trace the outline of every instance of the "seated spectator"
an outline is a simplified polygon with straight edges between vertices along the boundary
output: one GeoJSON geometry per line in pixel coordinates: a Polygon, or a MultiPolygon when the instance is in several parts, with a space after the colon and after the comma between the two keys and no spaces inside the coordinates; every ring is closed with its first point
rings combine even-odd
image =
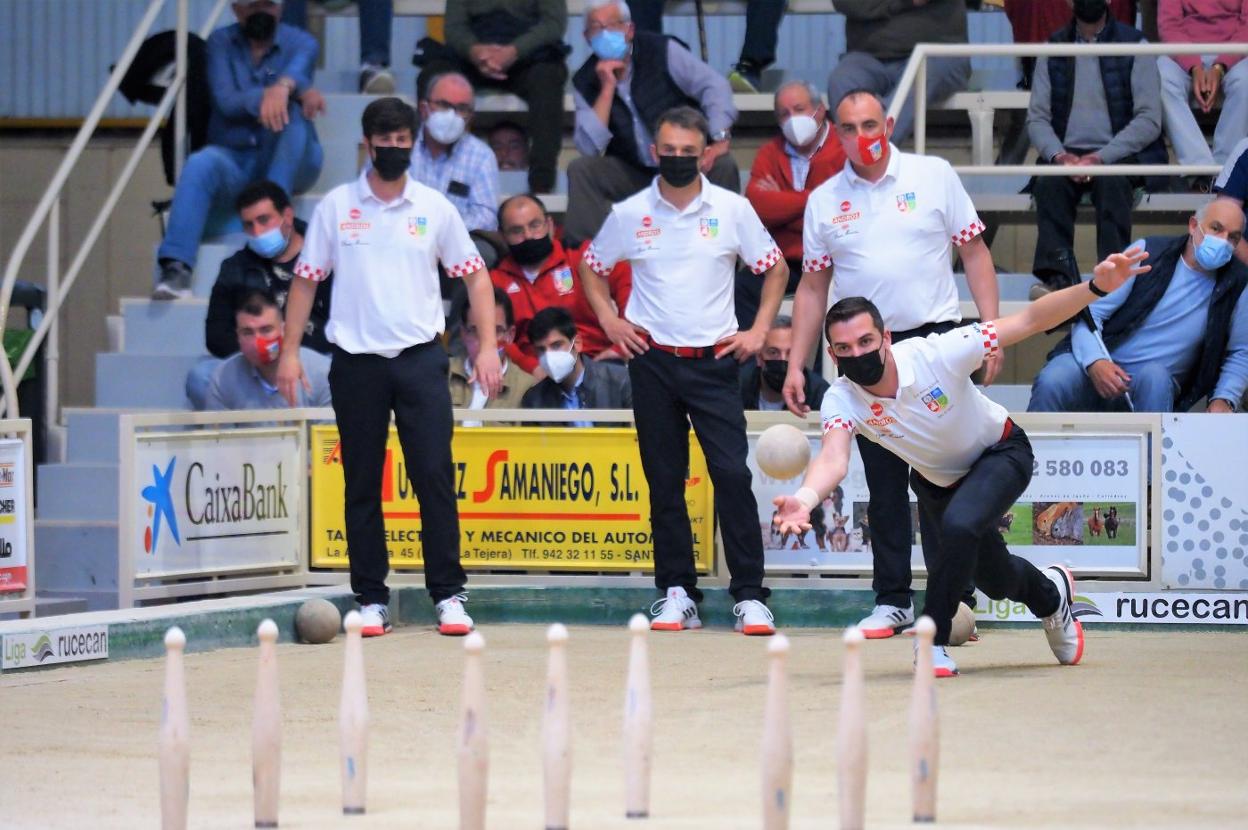
{"type": "MultiPolygon", "coordinates": [[[[835,10],[844,14],[847,50],[832,71],[828,80],[828,101],[840,102],[848,92],[868,89],[889,104],[915,45],[919,43],[967,43],[967,19],[966,0],[902,0],[898,2],[881,2],[877,0],[837,0],[835,10]]],[[[927,62],[927,103],[938,102],[965,88],[970,77],[971,63],[968,57],[930,58],[927,62]]],[[[892,140],[897,146],[909,138],[913,130],[913,99],[918,87],[912,90],[896,120],[892,140]]]]}
{"type": "MultiPolygon", "coordinates": [[[[762,146],[756,155],[745,194],[764,225],[780,247],[789,266],[790,277],[786,293],[793,293],[802,276],[802,236],[804,211],[811,192],[842,169],[846,157],[841,144],[831,132],[828,122],[828,111],[817,88],[805,81],[788,81],[775,92],[774,109],[781,134],[762,146]]],[[[761,299],[762,281],[748,269],[740,269],[736,277],[735,304],[739,325],[745,330],[752,326],[761,299]]]]}
{"type": "MultiPolygon", "coordinates": [[[[524,128],[512,121],[502,121],[492,127],[487,134],[487,142],[494,153],[500,171],[527,171],[529,167],[529,138],[524,128]]],[[[538,192],[534,187],[534,192],[538,192]]]]}
{"type": "MultiPolygon", "coordinates": [[[[267,291],[240,291],[235,306],[236,333],[239,352],[221,363],[213,374],[208,388],[204,410],[241,410],[286,408],[288,404],[277,388],[277,370],[284,330],[283,316],[275,297],[267,291]]],[[[300,359],[306,375],[307,385],[299,384],[297,407],[327,407],[332,405],[328,379],[330,360],[326,355],[301,347],[300,359]]]]}
{"type": "Polygon", "coordinates": [[[1035,381],[1028,410],[1048,412],[1093,411],[1186,412],[1199,400],[1208,397],[1207,412],[1235,412],[1248,386],[1248,298],[1243,291],[1248,280],[1248,266],[1232,258],[1232,248],[1243,240],[1244,214],[1231,199],[1216,198],[1189,219],[1187,234],[1174,237],[1149,237],[1140,242],[1150,254],[1143,264],[1152,269],[1089,307],[1102,339],[1082,322],[1075,322],[1071,333],[1054,349],[1035,381]]]}
{"type": "MultiPolygon", "coordinates": [[[[518,195],[508,199],[499,207],[499,224],[509,252],[490,273],[496,287],[503,290],[516,310],[514,339],[507,345],[507,355],[525,371],[546,377],[539,365],[540,354],[536,350],[529,333],[530,324],[536,314],[546,308],[562,307],[572,315],[579,337],[579,350],[593,359],[623,359],[603,330],[585,295],[577,268],[587,242],[578,249],[568,251],[554,235],[554,225],[539,198],[531,195],[518,195]]],[[[608,280],[611,298],[619,309],[625,308],[631,288],[631,270],[627,262],[620,262],[613,270],[608,280]]]]}
{"type": "MultiPolygon", "coordinates": [[[[223,262],[211,292],[205,324],[206,347],[212,356],[201,361],[187,374],[186,391],[194,409],[204,409],[208,383],[222,360],[239,351],[235,305],[240,292],[263,291],[272,294],[283,312],[295,266],[302,250],[306,221],[296,218],[288,195],[274,182],[262,180],[248,185],[236,198],[236,206],[247,240],[246,245],[223,262]]],[[[310,349],[325,354],[331,350],[323,330],[328,321],[332,275],[318,286],[303,341],[310,349]]]]}
{"type": "MultiPolygon", "coordinates": [[[[1162,86],[1162,99],[1165,128],[1180,165],[1208,165],[1225,163],[1234,145],[1248,133],[1248,62],[1239,54],[1197,55],[1159,56],[1157,60],[1162,86]],[[1224,95],[1221,112],[1215,129],[1212,152],[1194,116],[1188,99],[1194,99],[1202,112],[1207,114],[1213,110],[1220,92],[1224,95]]],[[[1158,27],[1164,43],[1248,43],[1248,5],[1240,0],[1173,0],[1158,5],[1158,27]]],[[[1207,185],[1208,177],[1195,177],[1207,185]]]]}
{"type": "MultiPolygon", "coordinates": [[[[450,357],[449,384],[452,407],[476,410],[490,408],[520,408],[523,395],[533,386],[534,379],[507,357],[506,352],[502,352],[502,386],[499,396],[489,399],[474,377],[474,365],[480,350],[479,334],[470,314],[470,303],[464,302],[460,305],[459,326],[466,355],[450,357]]],[[[514,309],[506,293],[495,287],[494,292],[496,340],[500,348],[511,345],[515,335],[514,309]]],[[[481,421],[462,421],[462,426],[481,426],[481,421]]]]}
{"type": "MultiPolygon", "coordinates": [[[[740,386],[743,406],[745,410],[783,411],[787,408],[782,393],[792,349],[792,318],[786,315],[777,315],[765,338],[762,348],[754,360],[742,366],[740,374],[740,386]]],[[[820,375],[804,367],[805,384],[803,388],[804,404],[811,409],[818,409],[830,384],[820,375]]]]}
{"type": "MultiPolygon", "coordinates": [[[[393,0],[355,0],[358,12],[360,51],[360,72],[358,80],[358,92],[371,95],[387,95],[395,92],[395,79],[390,70],[390,50],[393,16],[393,0]]],[[[281,22],[307,30],[307,0],[285,0],[281,22]]]]}
{"type": "MultiPolygon", "coordinates": [[[[1248,204],[1248,138],[1244,138],[1234,147],[1213,186],[1214,193],[1232,200],[1243,208],[1248,204]]],[[[1248,265],[1248,242],[1242,241],[1236,248],[1236,258],[1248,265]]]]}
{"type": "Polygon", "coordinates": [[[573,75],[573,93],[576,109],[574,143],[582,156],[568,165],[569,208],[563,236],[573,248],[595,236],[613,204],[648,186],[657,175],[658,161],[653,150],[654,125],[661,114],[674,106],[687,105],[700,109],[711,125],[710,143],[702,157],[700,167],[711,183],[739,193],[741,176],[730,150],[731,127],[737,117],[728,80],[697,58],[677,40],[649,32],[635,32],[625,0],[587,0],[584,35],[594,52],[573,75]]]}
{"type": "MultiPolygon", "coordinates": [[[[1130,241],[1134,182],[1126,176],[1080,176],[1079,168],[1103,164],[1166,164],[1168,156],[1160,134],[1161,124],[1159,82],[1155,61],[1150,57],[1116,56],[1040,58],[1036,66],[1027,123],[1029,135],[1041,162],[1067,166],[1071,176],[1035,176],[1031,185],[1036,210],[1038,234],[1032,272],[1051,290],[1081,281],[1073,247],[1077,203],[1089,191],[1095,208],[1098,260],[1124,249],[1130,241]]],[[[1075,4],[1075,20],[1050,38],[1052,43],[1143,43],[1142,33],[1111,18],[1104,0],[1082,0],[1075,4]]]]}
{"type": "MultiPolygon", "coordinates": [[[[629,409],[632,405],[630,381],[627,370],[615,362],[586,360],[582,352],[580,338],[572,315],[563,307],[550,307],[539,312],[530,322],[529,333],[546,377],[524,393],[522,404],[525,408],[582,410],[589,409],[629,409]]],[[[590,420],[569,422],[569,426],[585,427],[594,426],[590,420]]]]}
{"type": "Polygon", "coordinates": [[[446,195],[459,213],[469,231],[493,231],[497,229],[496,211],[498,187],[498,167],[493,154],[485,143],[467,130],[473,116],[475,97],[473,87],[463,75],[455,71],[428,78],[424,96],[417,101],[421,127],[412,152],[411,175],[417,181],[446,195]]]}
{"type": "Polygon", "coordinates": [[[205,227],[213,210],[227,209],[246,184],[257,179],[270,179],[288,193],[299,193],[311,186],[319,174],[324,157],[311,120],[325,109],[324,97],[311,86],[318,48],[314,38],[294,27],[278,23],[280,4],[271,0],[254,0],[232,3],[237,22],[214,31],[206,43],[207,73],[212,105],[207,137],[208,145],[188,156],[175,189],[166,232],[157,254],[161,273],[152,299],[178,299],[190,296],[192,272],[205,227]]]}
{"type": "Polygon", "coordinates": [[[425,80],[447,72],[463,73],[476,88],[495,88],[517,95],[527,103],[534,151],[529,171],[529,189],[542,194],[554,190],[558,155],[562,143],[563,97],[568,75],[565,59],[569,49],[562,40],[567,29],[567,0],[459,0],[447,4],[445,20],[445,46],[422,40],[421,73],[417,83],[418,99],[425,96],[425,80]]]}

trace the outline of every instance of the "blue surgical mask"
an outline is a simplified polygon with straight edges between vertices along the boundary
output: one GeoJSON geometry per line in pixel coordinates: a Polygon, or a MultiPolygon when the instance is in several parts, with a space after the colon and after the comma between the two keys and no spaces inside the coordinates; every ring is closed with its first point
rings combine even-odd
{"type": "Polygon", "coordinates": [[[621,60],[628,54],[628,43],[623,32],[608,29],[604,29],[590,38],[590,46],[597,57],[601,60],[621,60]]]}
{"type": "Polygon", "coordinates": [[[1201,228],[1203,239],[1195,249],[1195,258],[1200,267],[1208,271],[1216,271],[1228,263],[1233,253],[1233,246],[1228,240],[1209,234],[1201,228]]]}
{"type": "Polygon", "coordinates": [[[253,252],[265,259],[273,259],[282,253],[287,246],[287,240],[278,225],[256,236],[248,238],[247,245],[253,252]]]}

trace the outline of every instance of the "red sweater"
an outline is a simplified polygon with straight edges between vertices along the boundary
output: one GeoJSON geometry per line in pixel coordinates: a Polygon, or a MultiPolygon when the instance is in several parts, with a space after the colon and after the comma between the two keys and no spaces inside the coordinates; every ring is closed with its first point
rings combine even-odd
{"type": "Polygon", "coordinates": [[[802,256],[803,219],[807,201],[811,192],[841,170],[845,163],[845,156],[839,140],[828,121],[829,133],[822,146],[812,158],[804,189],[800,191],[794,189],[790,159],[784,149],[784,137],[777,136],[759,149],[755,157],[745,195],[779,246],[786,260],[800,260],[802,256]],[[761,189],[757,182],[768,175],[782,187],[779,191],[761,189]]]}
{"type": "MultiPolygon", "coordinates": [[[[614,347],[601,327],[586,297],[577,268],[589,239],[576,250],[566,250],[558,239],[554,239],[552,253],[542,264],[538,277],[530,283],[520,265],[510,256],[505,257],[490,273],[494,285],[506,292],[513,306],[516,331],[514,342],[505,347],[506,355],[527,372],[531,373],[537,368],[539,361],[528,335],[529,323],[539,310],[552,306],[564,306],[573,316],[581,341],[581,351],[591,357],[614,347]]],[[[631,268],[625,260],[614,268],[608,280],[609,293],[622,314],[631,291],[631,268]]]]}

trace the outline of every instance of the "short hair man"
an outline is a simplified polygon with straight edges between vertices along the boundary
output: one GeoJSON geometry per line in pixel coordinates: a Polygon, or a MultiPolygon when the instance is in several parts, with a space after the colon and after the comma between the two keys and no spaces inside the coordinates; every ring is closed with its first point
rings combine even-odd
{"type": "Polygon", "coordinates": [[[932,664],[937,678],[957,675],[957,667],[946,651],[952,620],[964,588],[971,580],[991,598],[1022,602],[1042,622],[1051,649],[1061,664],[1074,665],[1081,660],[1084,645],[1082,627],[1073,615],[1075,583],[1068,569],[1058,564],[1041,571],[1025,559],[1010,554],[998,527],[999,518],[1016,502],[1031,481],[1034,459],[1029,440],[1004,409],[975,388],[969,377],[991,351],[1048,330],[1082,310],[1096,295],[1115,291],[1134,275],[1147,271],[1144,251],[1113,255],[1095,267],[1092,281],[1045,296],[1020,313],[923,338],[894,343],[875,305],[861,297],[846,298],[833,305],[825,318],[828,353],[842,372],[825,397],[821,409],[823,444],[795,494],[774,499],[780,514],[773,520],[781,532],[801,532],[811,526],[810,512],[847,476],[851,436],[856,433],[887,447],[911,466],[910,484],[935,538],[926,550],[928,574],[924,613],[936,623],[932,664]]]}
{"type": "Polygon", "coordinates": [[[468,78],[457,72],[446,72],[430,78],[418,106],[421,128],[412,151],[412,176],[421,183],[442,193],[456,208],[469,231],[492,231],[497,229],[495,210],[498,190],[498,165],[488,145],[468,131],[475,109],[475,92],[468,78]]]}
{"type": "MultiPolygon", "coordinates": [[[[502,387],[498,395],[490,398],[477,379],[474,370],[481,349],[481,335],[470,313],[470,305],[467,301],[459,305],[459,323],[465,354],[450,357],[449,380],[452,407],[476,410],[494,408],[519,408],[524,394],[535,383],[532,376],[507,357],[506,348],[513,343],[516,329],[512,304],[506,293],[495,286],[493,293],[495,305],[495,340],[499,347],[502,366],[502,387]]],[[[482,422],[461,421],[461,426],[476,426],[482,422]]]]}
{"type": "Polygon", "coordinates": [[[1149,237],[1133,245],[1148,252],[1152,270],[1121,290],[1090,305],[1097,333],[1078,320],[1035,379],[1028,410],[1045,412],[1093,411],[1186,412],[1199,400],[1208,397],[1207,412],[1235,412],[1248,386],[1248,299],[1244,295],[1248,266],[1233,257],[1233,249],[1242,243],[1245,221],[1241,208],[1230,198],[1217,198],[1201,207],[1189,220],[1186,234],[1149,237]]]}
{"type": "MultiPolygon", "coordinates": [[[[523,395],[524,408],[581,410],[632,408],[631,389],[627,370],[617,363],[588,360],[582,352],[577,325],[566,309],[556,306],[544,309],[536,314],[529,325],[529,333],[545,377],[523,395]]],[[[572,421],[569,426],[594,426],[591,420],[572,421]]]]}
{"type": "Polygon", "coordinates": [[[596,235],[612,205],[646,187],[654,178],[659,162],[651,152],[658,117],[671,108],[683,105],[698,108],[708,120],[710,144],[699,166],[711,183],[739,193],[739,170],[729,150],[731,128],[737,115],[728,81],[677,41],[656,33],[635,31],[628,5],[624,0],[588,0],[583,33],[593,52],[574,74],[572,84],[576,109],[574,143],[582,156],[568,166],[568,210],[564,236],[574,247],[596,235]]]}
{"type": "MultiPolygon", "coordinates": [[[[593,360],[622,358],[603,330],[587,299],[577,269],[587,242],[578,249],[566,249],[554,233],[554,225],[539,197],[523,194],[508,198],[499,208],[500,231],[508,247],[508,253],[490,273],[496,287],[506,292],[516,310],[516,338],[506,346],[506,355],[527,372],[543,375],[528,327],[535,315],[546,308],[561,307],[569,311],[578,329],[580,352],[593,360]]],[[[620,309],[626,307],[631,287],[631,270],[627,262],[620,262],[611,272],[608,283],[611,300],[620,309]]]]}
{"type": "MultiPolygon", "coordinates": [[[[494,154],[500,171],[529,171],[530,139],[526,130],[515,122],[510,120],[500,122],[491,127],[487,135],[487,142],[494,154]]],[[[539,192],[549,192],[549,187],[539,192]]]]}
{"type": "MultiPolygon", "coordinates": [[[[289,406],[277,387],[277,370],[284,332],[283,317],[275,297],[265,290],[243,289],[236,293],[234,308],[238,353],[222,361],[211,376],[202,410],[240,410],[282,408],[289,406]]],[[[299,389],[298,398],[293,405],[303,407],[324,407],[332,404],[328,380],[329,358],[305,347],[299,354],[307,375],[308,385],[299,389]]]]}
{"type": "Polygon", "coordinates": [[[205,227],[214,208],[227,210],[238,193],[249,182],[262,177],[276,182],[286,193],[299,193],[312,186],[320,172],[323,156],[312,120],[325,109],[324,97],[311,86],[318,48],[315,38],[305,32],[277,21],[282,3],[274,0],[243,0],[231,4],[237,21],[214,31],[206,43],[207,73],[211,107],[206,146],[188,156],[174,191],[166,232],[157,253],[160,275],[152,297],[163,301],[190,297],[192,272],[205,227]]]}
{"type": "MultiPolygon", "coordinates": [[[[740,384],[742,403],[745,410],[772,411],[782,411],[787,408],[783,395],[783,389],[792,357],[792,318],[786,315],[777,315],[766,335],[762,348],[752,362],[748,362],[741,367],[740,384]]],[[[828,388],[828,383],[822,376],[803,367],[806,383],[804,389],[804,402],[809,406],[817,406],[828,388]]]]}

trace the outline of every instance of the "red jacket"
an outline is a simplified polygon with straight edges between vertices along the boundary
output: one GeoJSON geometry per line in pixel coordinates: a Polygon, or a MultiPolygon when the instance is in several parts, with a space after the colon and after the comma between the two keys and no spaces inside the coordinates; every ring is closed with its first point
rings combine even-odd
{"type": "Polygon", "coordinates": [[[812,158],[804,189],[800,191],[794,189],[790,159],[784,149],[785,138],[777,136],[759,149],[755,157],[745,195],[779,246],[786,260],[800,260],[802,256],[802,236],[804,211],[811,192],[842,169],[845,163],[844,152],[829,119],[827,123],[829,132],[822,146],[812,158]],[[764,190],[758,186],[759,181],[768,175],[780,185],[780,191],[764,190]]]}
{"type": "MultiPolygon", "coordinates": [[[[539,362],[528,335],[528,324],[539,310],[552,306],[564,306],[573,316],[581,341],[581,352],[592,357],[613,347],[601,326],[586,297],[577,268],[589,239],[576,250],[566,250],[558,239],[554,239],[552,253],[542,264],[538,277],[531,284],[513,257],[507,256],[490,272],[493,283],[507,294],[513,306],[516,331],[515,341],[504,348],[508,357],[527,372],[533,373],[539,362]]],[[[610,295],[622,315],[631,291],[631,269],[625,260],[614,268],[608,281],[610,295]]]]}

